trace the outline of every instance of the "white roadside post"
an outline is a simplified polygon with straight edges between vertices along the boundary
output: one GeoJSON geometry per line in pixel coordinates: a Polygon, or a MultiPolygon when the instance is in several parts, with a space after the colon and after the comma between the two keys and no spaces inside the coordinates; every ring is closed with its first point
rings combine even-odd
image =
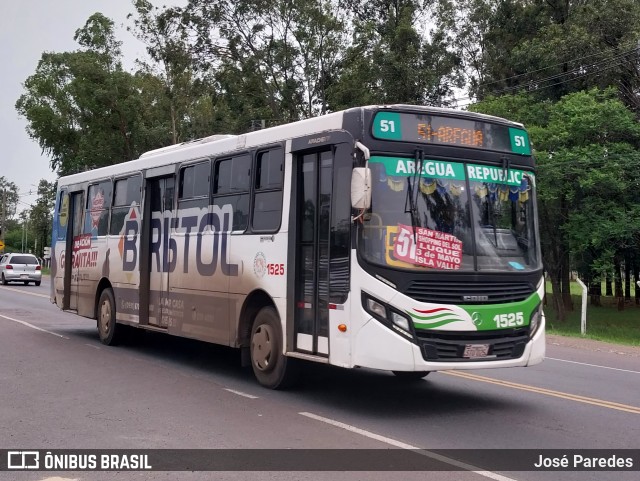
{"type": "Polygon", "coordinates": [[[587,286],[578,278],[576,278],[578,282],[582,289],[582,295],[581,318],[581,333],[583,336],[586,335],[586,321],[587,299],[587,286]]]}

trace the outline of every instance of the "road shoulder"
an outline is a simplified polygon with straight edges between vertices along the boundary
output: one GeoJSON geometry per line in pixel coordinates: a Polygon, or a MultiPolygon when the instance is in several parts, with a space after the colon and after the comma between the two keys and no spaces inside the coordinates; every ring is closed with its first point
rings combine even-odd
{"type": "Polygon", "coordinates": [[[547,333],[546,338],[549,345],[561,346],[578,350],[616,354],[622,356],[640,358],[640,347],[623,345],[604,342],[590,339],[564,336],[555,335],[551,335],[547,333]]]}

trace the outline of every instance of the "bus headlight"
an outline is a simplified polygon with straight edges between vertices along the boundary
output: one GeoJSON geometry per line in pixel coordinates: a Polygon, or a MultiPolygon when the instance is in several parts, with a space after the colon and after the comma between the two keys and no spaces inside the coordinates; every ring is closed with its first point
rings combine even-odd
{"type": "Polygon", "coordinates": [[[398,332],[410,338],[413,338],[411,331],[409,319],[401,313],[392,308],[386,304],[363,293],[362,295],[363,305],[366,311],[379,321],[398,332]]]}
{"type": "Polygon", "coordinates": [[[392,311],[391,314],[391,320],[395,325],[408,332],[410,332],[409,321],[407,318],[396,312],[392,311]]]}
{"type": "Polygon", "coordinates": [[[366,303],[367,311],[371,312],[370,313],[386,319],[386,308],[382,303],[378,302],[371,298],[367,298],[366,303]]]}
{"type": "Polygon", "coordinates": [[[542,313],[542,303],[532,312],[529,325],[530,325],[530,338],[533,338],[538,328],[541,323],[542,313]]]}

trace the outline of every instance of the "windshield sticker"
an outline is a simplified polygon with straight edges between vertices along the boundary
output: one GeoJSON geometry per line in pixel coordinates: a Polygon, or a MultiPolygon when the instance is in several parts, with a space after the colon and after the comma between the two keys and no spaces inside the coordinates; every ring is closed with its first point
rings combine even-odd
{"type": "Polygon", "coordinates": [[[411,226],[399,224],[397,236],[394,243],[394,257],[399,260],[416,265],[432,268],[454,270],[460,269],[462,262],[462,242],[453,235],[421,227],[416,227],[416,236],[411,226]]]}
{"type": "Polygon", "coordinates": [[[509,264],[509,265],[515,269],[519,270],[523,270],[526,268],[521,264],[519,263],[514,261],[510,261],[509,264]]]}
{"type": "MultiPolygon", "coordinates": [[[[429,183],[433,183],[434,179],[464,181],[467,177],[470,181],[497,184],[504,184],[525,190],[529,187],[527,177],[533,177],[532,173],[512,168],[508,169],[496,166],[466,164],[466,177],[464,164],[460,163],[424,159],[419,169],[418,176],[424,179],[429,183]]],[[[368,163],[381,164],[385,167],[379,173],[379,182],[387,182],[387,176],[400,178],[413,177],[418,167],[415,159],[409,158],[381,156],[372,156],[368,163]]]]}
{"type": "MultiPolygon", "coordinates": [[[[422,163],[419,174],[420,176],[432,178],[458,180],[464,180],[465,178],[463,165],[459,163],[431,160],[424,159],[422,163]]],[[[371,163],[379,163],[384,165],[386,174],[390,176],[401,177],[410,177],[416,175],[416,163],[415,159],[394,157],[372,156],[369,161],[371,163]]]]}
{"type": "Polygon", "coordinates": [[[385,243],[385,261],[387,265],[407,269],[420,269],[423,267],[410,263],[404,262],[396,258],[395,253],[395,245],[398,234],[398,226],[386,226],[385,243]]]}
{"type": "Polygon", "coordinates": [[[474,165],[469,164],[467,167],[468,178],[472,181],[506,184],[520,187],[522,183],[525,172],[517,169],[504,169],[500,167],[474,165]]]}

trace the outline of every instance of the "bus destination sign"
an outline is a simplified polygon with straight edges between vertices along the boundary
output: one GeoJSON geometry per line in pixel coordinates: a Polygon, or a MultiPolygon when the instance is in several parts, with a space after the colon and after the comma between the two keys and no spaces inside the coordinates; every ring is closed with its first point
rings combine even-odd
{"type": "Polygon", "coordinates": [[[379,139],[422,143],[429,144],[458,146],[512,153],[523,155],[531,155],[531,149],[529,139],[525,130],[476,120],[422,114],[381,111],[376,113],[373,123],[373,136],[379,139]]]}

